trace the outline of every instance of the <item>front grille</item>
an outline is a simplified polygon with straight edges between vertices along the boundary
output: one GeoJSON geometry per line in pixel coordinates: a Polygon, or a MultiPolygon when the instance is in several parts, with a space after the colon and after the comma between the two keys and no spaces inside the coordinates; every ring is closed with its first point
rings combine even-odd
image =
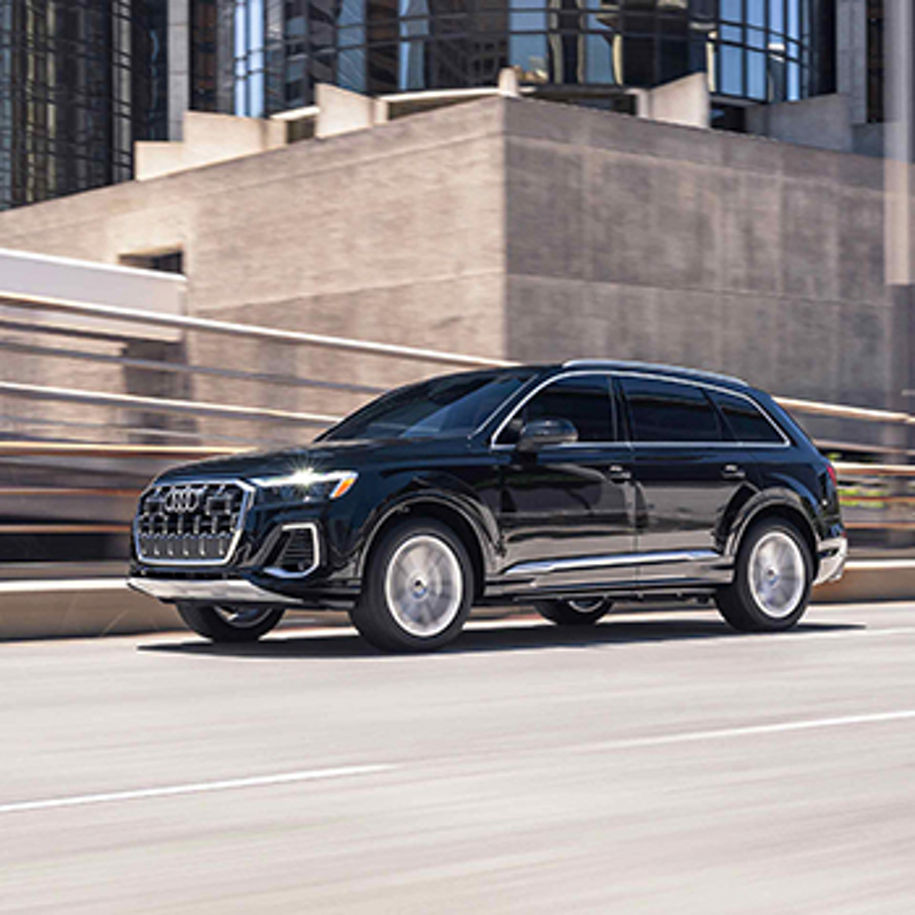
{"type": "Polygon", "coordinates": [[[138,558],[143,561],[164,564],[174,563],[208,565],[223,564],[229,560],[243,522],[250,489],[237,482],[203,481],[155,486],[142,495],[134,525],[135,542],[138,558]]]}

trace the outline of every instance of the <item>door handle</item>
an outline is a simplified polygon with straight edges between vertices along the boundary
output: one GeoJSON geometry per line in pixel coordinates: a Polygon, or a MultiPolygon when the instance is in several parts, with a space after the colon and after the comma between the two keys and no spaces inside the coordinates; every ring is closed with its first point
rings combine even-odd
{"type": "Polygon", "coordinates": [[[728,463],[722,469],[721,474],[724,479],[735,480],[741,480],[746,478],[746,473],[744,469],[738,465],[733,463],[728,463]]]}
{"type": "Polygon", "coordinates": [[[611,480],[615,482],[624,482],[632,479],[632,475],[631,471],[618,464],[612,464],[608,470],[608,475],[611,480]]]}

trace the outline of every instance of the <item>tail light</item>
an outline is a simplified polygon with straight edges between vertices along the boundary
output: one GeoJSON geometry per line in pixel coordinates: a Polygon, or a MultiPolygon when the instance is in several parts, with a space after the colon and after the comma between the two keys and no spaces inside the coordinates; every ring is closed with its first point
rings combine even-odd
{"type": "Polygon", "coordinates": [[[837,473],[834,466],[831,462],[827,462],[826,471],[834,486],[838,487],[838,482],[837,473]]]}

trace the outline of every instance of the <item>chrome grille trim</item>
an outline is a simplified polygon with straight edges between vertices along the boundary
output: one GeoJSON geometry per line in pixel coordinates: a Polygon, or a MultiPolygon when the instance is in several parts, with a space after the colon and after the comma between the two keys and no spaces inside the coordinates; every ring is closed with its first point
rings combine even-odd
{"type": "MultiPolygon", "coordinates": [[[[255,491],[253,485],[237,479],[190,479],[169,483],[153,484],[141,493],[137,512],[133,524],[134,549],[138,560],[146,565],[159,566],[193,566],[204,567],[225,566],[232,560],[240,540],[245,519],[255,491]],[[231,488],[241,491],[241,503],[236,511],[222,512],[231,519],[230,530],[215,533],[200,530],[198,510],[206,513],[206,504],[200,504],[187,514],[198,516],[190,521],[198,529],[189,531],[183,531],[184,521],[182,516],[180,532],[159,532],[142,530],[145,518],[144,505],[151,494],[159,494],[163,505],[173,490],[200,489],[204,491],[214,487],[217,492],[231,488]],[[179,547],[180,556],[153,555],[142,549],[143,538],[161,538],[163,542],[179,547]],[[228,539],[224,551],[213,557],[200,557],[199,544],[201,538],[220,537],[228,539]],[[189,548],[195,545],[198,555],[188,556],[189,548]]],[[[166,517],[161,511],[155,517],[166,517]]],[[[172,515],[185,513],[167,512],[172,515]]]]}

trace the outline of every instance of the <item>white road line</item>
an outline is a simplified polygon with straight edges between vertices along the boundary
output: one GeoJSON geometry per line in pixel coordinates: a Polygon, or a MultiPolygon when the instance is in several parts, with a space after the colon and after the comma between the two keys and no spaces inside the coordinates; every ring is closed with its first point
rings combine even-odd
{"type": "Polygon", "coordinates": [[[123,577],[114,578],[58,579],[36,580],[13,580],[0,582],[0,594],[35,593],[106,591],[127,591],[126,581],[123,577]]]}
{"type": "Polygon", "coordinates": [[[0,804],[0,814],[77,806],[179,795],[277,785],[298,782],[371,774],[389,771],[398,767],[391,764],[375,764],[300,771],[217,781],[192,783],[141,789],[0,804]]]}
{"type": "Polygon", "coordinates": [[[583,745],[577,748],[577,752],[601,752],[644,748],[746,737],[762,735],[897,721],[915,719],[915,709],[890,712],[781,722],[777,723],[662,735],[601,742],[583,745]]]}

